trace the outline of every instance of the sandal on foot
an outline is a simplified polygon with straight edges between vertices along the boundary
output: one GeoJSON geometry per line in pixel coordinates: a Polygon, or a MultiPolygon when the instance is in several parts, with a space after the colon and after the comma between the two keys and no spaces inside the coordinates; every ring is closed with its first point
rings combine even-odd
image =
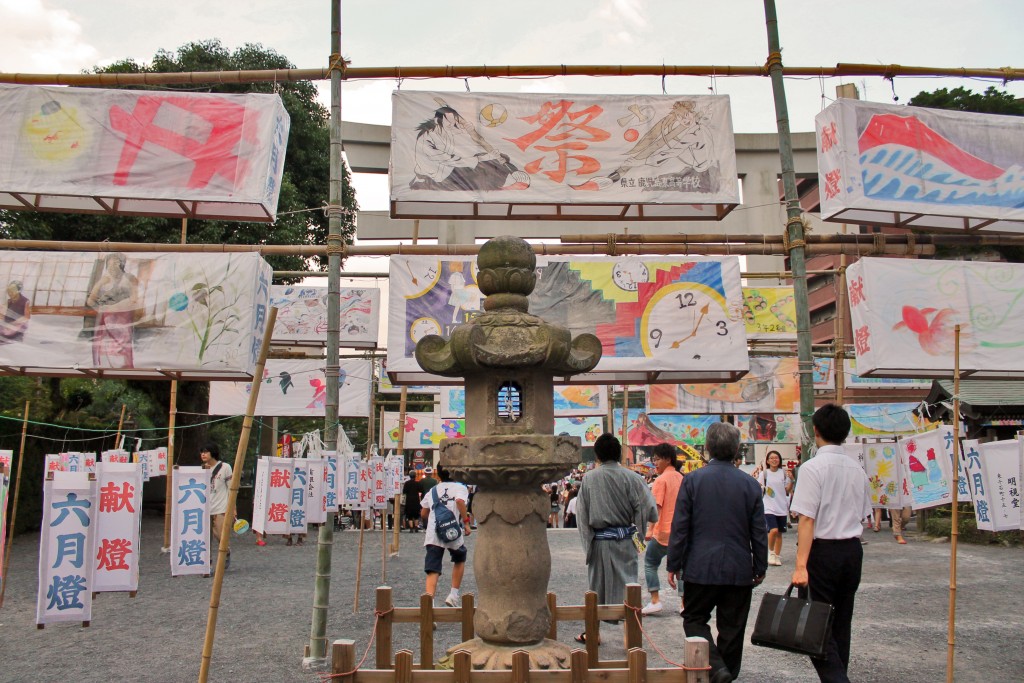
{"type": "Polygon", "coordinates": [[[287,540],[285,545],[288,546],[292,546],[293,544],[293,542],[291,538],[289,537],[287,540]]]}
{"type": "MultiPolygon", "coordinates": [[[[587,641],[586,640],[586,632],[583,632],[573,638],[577,642],[585,645],[587,641]]],[[[597,642],[600,644],[600,641],[597,642]]]]}
{"type": "Polygon", "coordinates": [[[901,536],[897,536],[895,541],[899,544],[907,544],[907,541],[901,536]]]}

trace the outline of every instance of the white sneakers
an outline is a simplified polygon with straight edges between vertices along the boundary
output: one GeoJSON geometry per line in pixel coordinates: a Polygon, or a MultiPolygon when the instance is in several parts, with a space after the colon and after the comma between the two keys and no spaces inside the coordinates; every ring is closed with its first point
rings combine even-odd
{"type": "Polygon", "coordinates": [[[647,604],[640,610],[643,615],[649,615],[659,613],[663,611],[663,603],[659,602],[655,603],[652,602],[647,604]]]}
{"type": "Polygon", "coordinates": [[[448,595],[445,600],[445,605],[452,607],[459,607],[459,595],[453,592],[448,595]]]}
{"type": "Polygon", "coordinates": [[[782,566],[782,562],[780,556],[772,552],[769,553],[767,564],[771,566],[782,566]]]}

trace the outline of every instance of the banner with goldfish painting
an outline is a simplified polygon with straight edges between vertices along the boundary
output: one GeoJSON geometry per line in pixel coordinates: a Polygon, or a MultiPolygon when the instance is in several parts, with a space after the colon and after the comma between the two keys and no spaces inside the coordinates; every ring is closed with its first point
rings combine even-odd
{"type": "MultiPolygon", "coordinates": [[[[295,416],[322,417],[326,408],[327,391],[324,359],[299,359],[295,360],[271,359],[266,361],[262,385],[258,396],[255,415],[280,417],[295,416]]],[[[370,395],[373,362],[367,360],[347,359],[339,361],[338,415],[342,417],[369,417],[370,395]]],[[[212,415],[243,415],[247,409],[252,382],[211,382],[208,413],[212,415]]]]}
{"type": "MultiPolygon", "coordinates": [[[[278,309],[272,340],[274,345],[325,346],[328,326],[328,289],[324,287],[310,287],[290,285],[272,285],[270,291],[270,305],[278,309]]],[[[373,288],[341,288],[339,292],[339,345],[343,348],[376,348],[378,343],[380,307],[380,290],[373,288]]]]}
{"type": "Polygon", "coordinates": [[[290,125],[289,116],[277,94],[232,94],[158,90],[140,91],[93,88],[0,84],[0,209],[270,222],[275,220],[290,125]]]}
{"type": "MultiPolygon", "coordinates": [[[[603,356],[594,371],[565,378],[566,383],[578,385],[683,381],[727,381],[741,377],[749,368],[738,257],[687,257],[673,260],[655,256],[595,257],[538,256],[536,262],[536,284],[529,298],[529,313],[569,330],[574,337],[584,333],[594,334],[602,343],[603,356]]],[[[394,384],[461,385],[461,377],[439,377],[424,372],[413,357],[416,343],[428,334],[448,339],[456,325],[468,321],[481,310],[483,296],[477,284],[477,265],[473,258],[396,255],[390,261],[388,371],[394,384]]]]}
{"type": "Polygon", "coordinates": [[[633,220],[719,220],[740,202],[729,96],[720,95],[608,95],[436,92],[407,90],[393,92],[390,175],[391,217],[417,218],[562,220],[570,218],[633,220]]]}
{"type": "Polygon", "coordinates": [[[989,232],[1024,232],[1024,121],[1020,117],[894,105],[843,98],[837,100],[815,117],[822,219],[853,224],[897,225],[904,228],[989,232]]]}
{"type": "Polygon", "coordinates": [[[898,438],[897,443],[906,478],[909,480],[909,488],[911,507],[916,510],[952,503],[952,483],[954,478],[951,459],[945,444],[944,430],[940,428],[912,436],[898,438]]]}
{"type": "Polygon", "coordinates": [[[787,287],[743,287],[744,318],[748,339],[788,341],[795,341],[797,332],[795,298],[792,286],[787,287]]]}
{"type": "Polygon", "coordinates": [[[1004,379],[1024,376],[1024,264],[912,259],[862,258],[847,269],[848,289],[858,372],[861,376],[927,378],[949,378],[954,374],[954,327],[960,325],[959,369],[964,377],[1004,379]]]}
{"type": "Polygon", "coordinates": [[[452,439],[465,437],[465,420],[456,418],[442,418],[438,413],[419,413],[407,412],[405,416],[403,441],[399,443],[400,412],[384,412],[381,417],[380,426],[381,431],[379,443],[381,449],[397,449],[401,445],[405,452],[423,448],[432,449],[438,448],[441,440],[445,438],[452,439]]]}

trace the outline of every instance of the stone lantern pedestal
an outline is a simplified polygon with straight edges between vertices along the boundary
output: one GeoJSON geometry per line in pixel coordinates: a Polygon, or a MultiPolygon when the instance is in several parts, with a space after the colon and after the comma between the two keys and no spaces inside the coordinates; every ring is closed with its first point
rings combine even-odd
{"type": "Polygon", "coordinates": [[[552,617],[545,601],[551,565],[546,529],[551,502],[541,486],[567,474],[579,463],[580,439],[553,435],[553,378],[591,371],[602,357],[598,338],[587,333],[574,338],[565,330],[528,313],[527,297],[535,285],[536,260],[530,245],[518,238],[505,236],[488,241],[479,252],[477,282],[485,298],[481,315],[456,327],[448,341],[434,334],[418,341],[415,358],[424,370],[436,374],[466,378],[466,438],[441,441],[440,461],[459,481],[479,487],[473,501],[478,526],[473,565],[478,589],[478,605],[473,623],[478,637],[452,648],[470,650],[474,668],[510,669],[512,652],[526,650],[533,668],[568,668],[570,647],[546,638],[552,617]]]}

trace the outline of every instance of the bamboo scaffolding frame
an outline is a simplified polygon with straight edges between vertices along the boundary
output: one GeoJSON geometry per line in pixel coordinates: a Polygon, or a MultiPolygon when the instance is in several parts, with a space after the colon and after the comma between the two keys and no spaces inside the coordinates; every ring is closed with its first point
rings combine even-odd
{"type": "Polygon", "coordinates": [[[9,532],[0,527],[0,534],[7,533],[7,537],[5,545],[6,551],[2,559],[2,586],[0,586],[0,606],[2,606],[7,584],[8,571],[12,547],[16,531],[15,522],[16,522],[22,471],[25,454],[25,446],[27,431],[30,402],[26,400],[24,412],[23,424],[16,477],[9,523],[9,532]]]}
{"type": "MultiPolygon", "coordinates": [[[[342,81],[448,78],[456,79],[477,78],[525,78],[574,76],[609,77],[645,76],[660,77],[674,76],[723,77],[769,77],[769,66],[702,65],[466,65],[351,67],[344,60],[339,71],[342,81]]],[[[112,86],[195,85],[252,83],[265,82],[279,83],[330,79],[335,70],[330,67],[320,68],[212,71],[167,73],[109,73],[93,74],[0,72],[0,83],[31,85],[112,86]]],[[[873,76],[888,79],[899,77],[944,77],[994,79],[1004,83],[1024,79],[1024,69],[1012,67],[938,67],[889,64],[838,63],[834,66],[781,66],[783,77],[853,78],[873,76]]]]}
{"type": "Polygon", "coordinates": [[[955,452],[953,459],[954,471],[951,481],[952,497],[950,555],[948,613],[946,682],[954,683],[955,627],[957,576],[958,522],[958,506],[959,472],[961,463],[962,447],[959,435],[960,389],[960,349],[961,327],[958,323],[954,328],[953,423],[953,440],[955,452]]]}

